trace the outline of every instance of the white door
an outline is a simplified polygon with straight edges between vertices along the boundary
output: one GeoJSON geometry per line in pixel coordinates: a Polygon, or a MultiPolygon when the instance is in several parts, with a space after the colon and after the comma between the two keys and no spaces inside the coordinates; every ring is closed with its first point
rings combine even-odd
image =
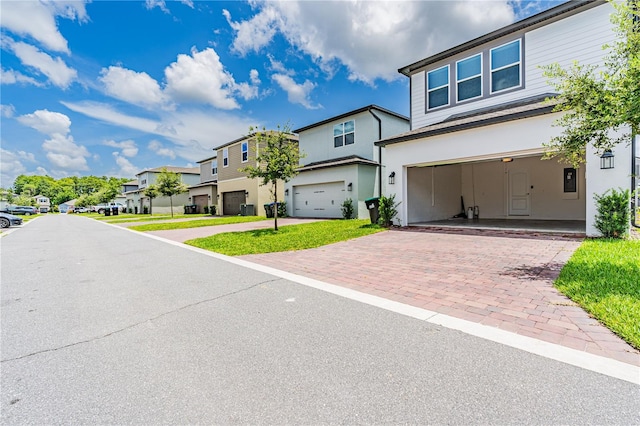
{"type": "Polygon", "coordinates": [[[293,204],[294,206],[293,215],[297,217],[324,218],[342,218],[341,206],[345,199],[345,184],[343,180],[339,182],[335,182],[307,185],[299,185],[293,187],[293,204]]]}
{"type": "Polygon", "coordinates": [[[526,216],[530,215],[530,189],[528,172],[523,170],[513,170],[509,172],[509,215],[516,216],[526,216]]]}

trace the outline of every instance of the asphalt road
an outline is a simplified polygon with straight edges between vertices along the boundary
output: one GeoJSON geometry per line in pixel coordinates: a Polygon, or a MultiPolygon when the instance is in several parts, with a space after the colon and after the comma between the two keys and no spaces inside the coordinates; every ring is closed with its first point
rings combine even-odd
{"type": "Polygon", "coordinates": [[[8,425],[31,424],[565,424],[640,424],[639,386],[314,289],[82,217],[53,215],[39,218],[1,239],[1,422],[8,425]]]}

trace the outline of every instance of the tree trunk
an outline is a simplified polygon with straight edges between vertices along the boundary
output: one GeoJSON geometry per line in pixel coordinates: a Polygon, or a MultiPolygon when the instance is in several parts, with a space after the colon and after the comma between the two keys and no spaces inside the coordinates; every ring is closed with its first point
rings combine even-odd
{"type": "Polygon", "coordinates": [[[278,220],[278,206],[277,185],[277,181],[274,181],[274,228],[276,232],[278,229],[277,218],[278,220]]]}
{"type": "Polygon", "coordinates": [[[149,214],[152,215],[152,198],[150,198],[150,203],[149,214]]]}
{"type": "Polygon", "coordinates": [[[172,200],[172,196],[170,196],[170,202],[171,214],[172,219],[173,217],[173,209],[172,200]]]}

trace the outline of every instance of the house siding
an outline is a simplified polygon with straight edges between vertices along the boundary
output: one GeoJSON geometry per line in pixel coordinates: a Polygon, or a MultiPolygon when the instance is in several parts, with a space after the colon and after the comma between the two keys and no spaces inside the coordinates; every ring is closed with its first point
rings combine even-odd
{"type": "MultiPolygon", "coordinates": [[[[615,36],[610,19],[613,7],[607,3],[537,28],[533,28],[513,33],[437,62],[436,62],[410,76],[412,130],[442,121],[452,115],[503,104],[512,101],[552,92],[553,88],[548,84],[540,66],[557,62],[566,67],[576,60],[582,64],[602,64],[606,52],[602,49],[602,45],[613,40],[615,36]],[[426,72],[448,64],[455,65],[456,61],[483,52],[483,98],[427,112],[426,107],[426,72]],[[524,72],[522,87],[489,96],[487,84],[489,78],[487,73],[488,69],[487,53],[490,49],[519,38],[522,40],[522,67],[524,72]]],[[[450,87],[455,85],[455,76],[453,70],[450,74],[450,87]]],[[[454,92],[450,89],[450,102],[455,98],[454,92]]]]}

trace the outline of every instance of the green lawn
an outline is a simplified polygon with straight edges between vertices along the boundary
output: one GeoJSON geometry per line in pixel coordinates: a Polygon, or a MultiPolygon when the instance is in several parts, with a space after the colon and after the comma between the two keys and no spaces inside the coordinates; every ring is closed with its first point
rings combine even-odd
{"type": "Polygon", "coordinates": [[[598,239],[585,241],[566,264],[555,284],[557,288],[634,347],[640,349],[640,240],[617,240],[598,239]]]}
{"type": "MultiPolygon", "coordinates": [[[[129,229],[146,232],[147,231],[172,230],[177,229],[183,229],[210,226],[224,225],[229,224],[251,222],[266,220],[266,217],[254,216],[229,216],[225,217],[221,217],[205,219],[197,219],[189,221],[179,222],[169,222],[140,225],[129,227],[129,229]]],[[[187,217],[198,216],[196,215],[187,215],[187,217]]]]}
{"type": "Polygon", "coordinates": [[[351,239],[386,230],[378,225],[371,225],[368,220],[331,220],[306,224],[282,226],[277,232],[272,228],[242,232],[226,233],[219,234],[208,237],[190,240],[185,242],[186,244],[232,256],[308,249],[351,239]]]}

